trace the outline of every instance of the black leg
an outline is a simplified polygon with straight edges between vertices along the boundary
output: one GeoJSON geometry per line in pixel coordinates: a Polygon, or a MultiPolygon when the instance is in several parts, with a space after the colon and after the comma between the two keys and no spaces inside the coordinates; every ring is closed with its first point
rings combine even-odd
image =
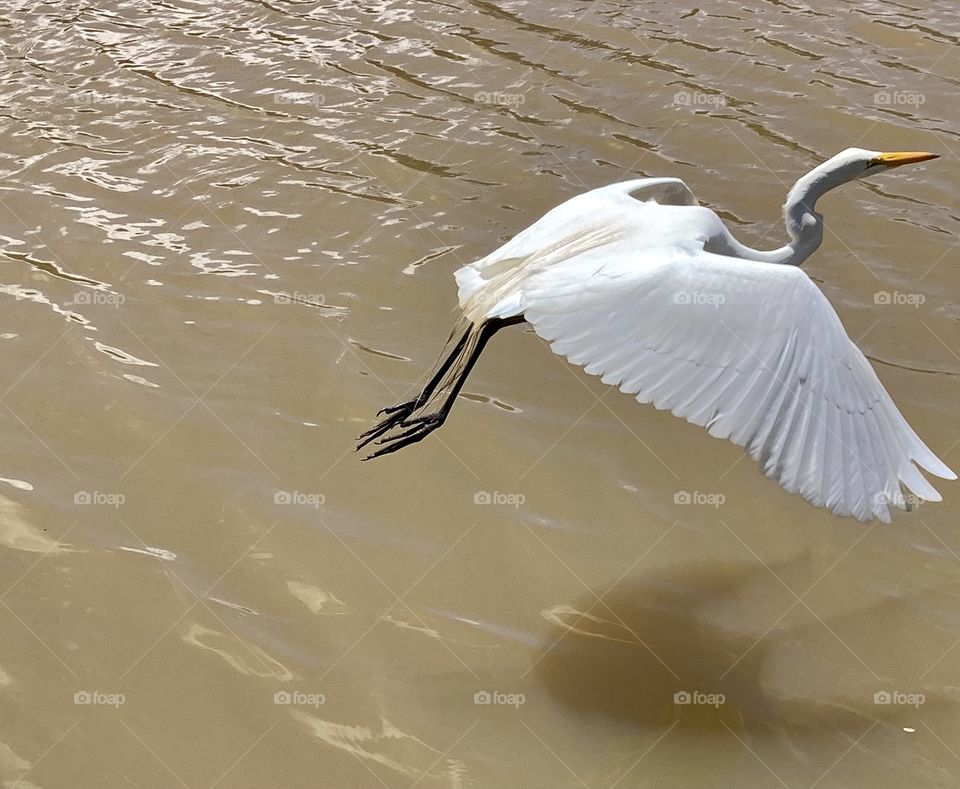
{"type": "Polygon", "coordinates": [[[470,333],[469,328],[459,339],[452,350],[441,364],[434,375],[421,391],[416,398],[397,405],[384,408],[378,412],[377,417],[386,414],[386,418],[359,436],[359,443],[355,450],[361,449],[369,443],[394,427],[402,423],[417,410],[425,405],[447,372],[462,352],[468,340],[470,333]]]}
{"type": "Polygon", "coordinates": [[[406,418],[390,425],[409,429],[392,436],[386,436],[375,443],[385,446],[363,459],[367,460],[394,452],[409,445],[420,441],[443,424],[450,412],[467,378],[490,338],[502,328],[524,322],[523,315],[511,318],[488,320],[481,325],[473,345],[468,347],[468,354],[462,368],[458,370],[442,405],[437,411],[414,418],[406,418]]]}

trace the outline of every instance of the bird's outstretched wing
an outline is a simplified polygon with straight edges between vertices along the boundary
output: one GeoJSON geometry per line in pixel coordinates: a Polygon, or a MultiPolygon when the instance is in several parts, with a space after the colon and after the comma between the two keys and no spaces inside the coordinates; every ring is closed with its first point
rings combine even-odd
{"type": "Polygon", "coordinates": [[[554,351],[644,403],[650,403],[745,448],[766,474],[813,504],[865,521],[877,518],[889,523],[888,505],[906,508],[901,483],[923,500],[940,501],[940,495],[913,464],[946,479],[957,477],[931,452],[906,422],[862,353],[849,338],[829,301],[800,268],[740,260],[695,249],[632,250],[628,238],[540,270],[524,283],[520,307],[538,335],[548,341],[554,351]]]}

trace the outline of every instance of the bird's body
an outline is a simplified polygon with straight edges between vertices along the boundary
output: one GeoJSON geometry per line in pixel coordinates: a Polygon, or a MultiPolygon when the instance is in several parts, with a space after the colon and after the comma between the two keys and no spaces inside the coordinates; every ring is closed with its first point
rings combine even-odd
{"type": "Polygon", "coordinates": [[[419,440],[443,422],[462,383],[489,337],[503,325],[525,320],[560,355],[627,393],[744,447],[766,474],[815,505],[828,507],[836,514],[889,521],[888,506],[906,507],[901,484],[922,500],[938,501],[941,497],[916,467],[950,480],[956,477],[922,442],[901,415],[862,353],[846,334],[831,304],[799,266],[822,240],[822,218],[813,204],[827,190],[879,167],[878,157],[892,157],[882,167],[934,158],[925,154],[880,154],[852,148],[805,175],[790,192],[784,211],[790,242],[776,251],[756,251],[737,241],[714,212],[700,204],[682,181],[671,178],[640,179],[598,188],[564,202],[493,253],[455,272],[466,329],[450,356],[417,399],[388,410],[388,417],[366,434],[364,444],[383,435],[381,455],[419,440]],[[437,412],[418,417],[412,415],[445,390],[448,398],[437,412]]]}
{"type": "Polygon", "coordinates": [[[567,261],[577,261],[577,265],[587,265],[587,261],[601,257],[606,261],[618,255],[646,252],[668,254],[675,249],[704,247],[707,242],[717,243],[730,234],[714,212],[698,204],[695,197],[679,179],[650,178],[613,184],[573,197],[550,211],[535,223],[488,256],[457,271],[455,277],[458,284],[460,305],[467,319],[475,322],[494,317],[504,318],[523,313],[524,291],[530,280],[567,261]]]}

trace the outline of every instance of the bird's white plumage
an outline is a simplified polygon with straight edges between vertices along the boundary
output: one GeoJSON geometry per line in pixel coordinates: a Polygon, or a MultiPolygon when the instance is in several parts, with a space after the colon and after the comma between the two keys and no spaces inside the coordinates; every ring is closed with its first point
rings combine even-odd
{"type": "Polygon", "coordinates": [[[888,505],[906,507],[900,483],[923,500],[940,501],[939,494],[913,465],[950,480],[956,476],[926,447],[903,418],[862,353],[849,338],[828,300],[800,268],[742,259],[723,252],[737,245],[714,212],[699,206],[692,193],[678,179],[641,179],[598,189],[565,202],[489,256],[456,272],[461,306],[472,321],[523,314],[554,351],[628,393],[746,448],[765,473],[812,503],[861,520],[890,520],[888,505]]]}
{"type": "Polygon", "coordinates": [[[539,220],[488,256],[458,270],[455,275],[459,288],[459,300],[467,318],[475,322],[494,317],[507,317],[522,313],[521,301],[524,284],[531,276],[560,262],[578,259],[592,250],[608,250],[615,242],[630,238],[641,240],[644,247],[649,244],[648,236],[656,235],[658,246],[669,247],[671,242],[684,243],[702,233],[704,226],[715,220],[714,233],[725,230],[713,212],[699,206],[694,196],[681,180],[673,178],[651,178],[634,180],[599,188],[572,198],[552,209],[539,220]],[[669,228],[656,226],[657,217],[651,215],[649,208],[658,205],[655,199],[665,204],[689,207],[694,210],[673,223],[669,228]]]}

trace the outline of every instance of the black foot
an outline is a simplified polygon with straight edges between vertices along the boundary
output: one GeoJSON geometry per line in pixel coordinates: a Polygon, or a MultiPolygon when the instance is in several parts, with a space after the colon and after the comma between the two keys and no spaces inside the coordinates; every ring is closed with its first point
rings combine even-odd
{"type": "Polygon", "coordinates": [[[443,424],[446,415],[441,412],[436,412],[400,422],[398,426],[408,428],[403,432],[380,439],[376,443],[384,447],[362,459],[367,460],[395,452],[409,445],[420,441],[443,424]]]}
{"type": "Polygon", "coordinates": [[[398,405],[385,408],[379,411],[377,416],[388,415],[373,427],[361,434],[358,438],[359,443],[355,450],[359,450],[371,442],[398,425],[402,425],[407,418],[415,411],[418,406],[417,400],[415,399],[398,405]]]}

